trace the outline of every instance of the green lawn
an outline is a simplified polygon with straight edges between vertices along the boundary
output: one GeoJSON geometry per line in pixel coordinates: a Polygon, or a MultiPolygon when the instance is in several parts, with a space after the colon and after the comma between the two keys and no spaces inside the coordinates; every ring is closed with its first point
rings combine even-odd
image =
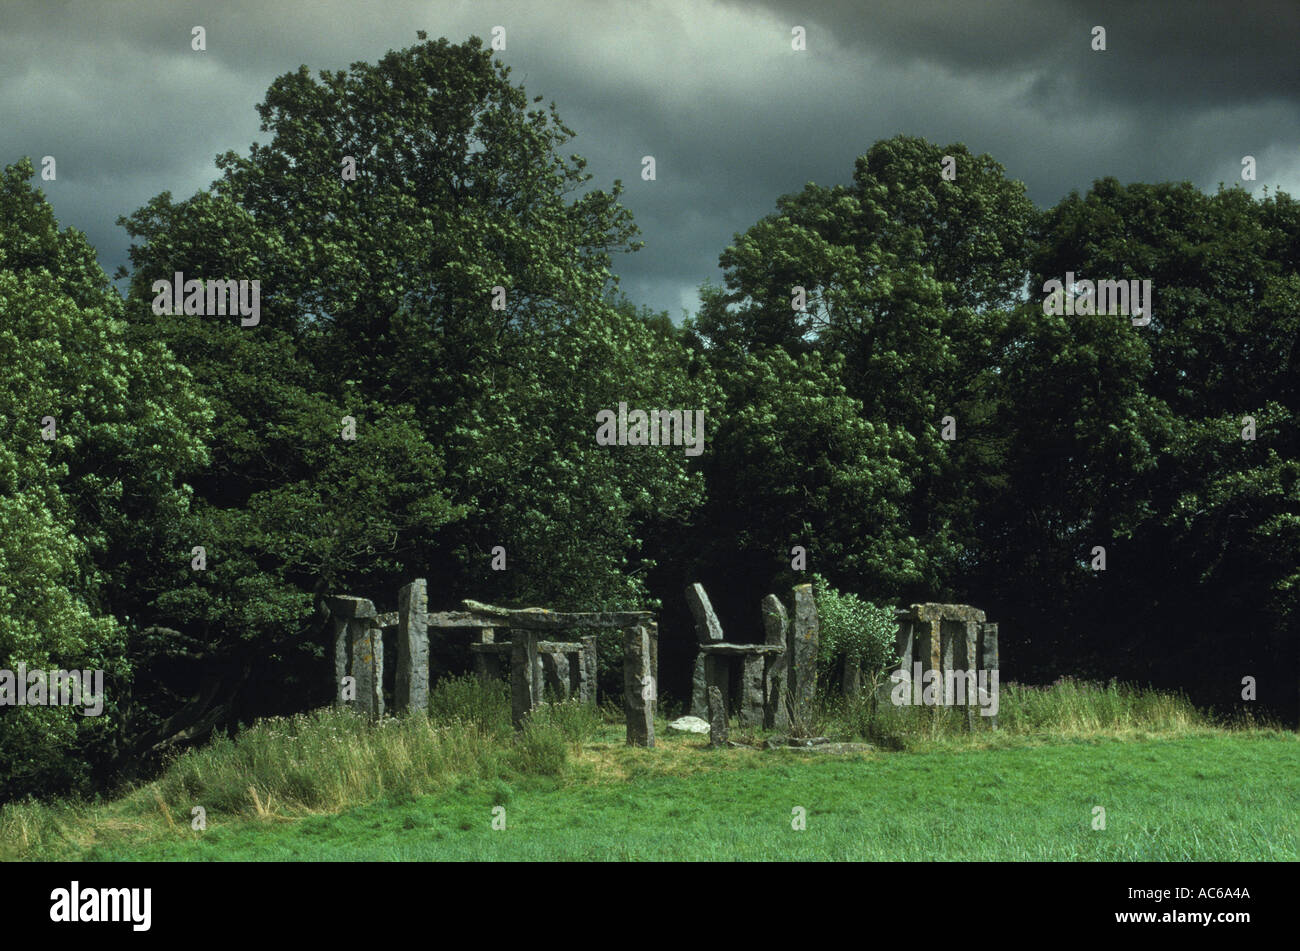
{"type": "Polygon", "coordinates": [[[1300,855],[1300,740],[1285,732],[1199,735],[1179,738],[1058,740],[1051,744],[828,756],[792,752],[704,751],[698,738],[668,737],[657,750],[626,750],[609,735],[587,748],[561,776],[465,780],[434,795],[376,802],[339,813],[294,818],[213,817],[206,832],[193,832],[181,821],[174,833],[145,837],[104,835],[73,857],[108,860],[718,860],[1296,860],[1300,855]],[[806,808],[807,830],[792,830],[793,808],[806,808]],[[506,830],[491,829],[495,805],[505,806],[506,830]],[[1092,829],[1094,806],[1105,807],[1105,830],[1092,829]]]}

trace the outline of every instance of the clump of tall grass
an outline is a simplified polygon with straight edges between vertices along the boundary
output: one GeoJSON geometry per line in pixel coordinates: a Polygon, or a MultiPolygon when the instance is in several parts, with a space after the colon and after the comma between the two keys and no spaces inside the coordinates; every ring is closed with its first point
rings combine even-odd
{"type": "MultiPolygon", "coordinates": [[[[1197,709],[1183,694],[1116,683],[1102,684],[1063,678],[1052,685],[1040,687],[1009,683],[1000,684],[998,695],[997,730],[1000,737],[1035,736],[1070,738],[1093,738],[1148,733],[1178,734],[1215,727],[1209,715],[1197,709]]],[[[865,691],[859,698],[821,697],[813,718],[825,724],[827,733],[861,737],[887,748],[909,748],[924,742],[955,739],[967,734],[966,711],[960,707],[893,705],[886,696],[876,699],[865,691]]],[[[975,735],[988,739],[989,719],[975,709],[975,735]]]]}
{"type": "Polygon", "coordinates": [[[474,724],[489,733],[506,734],[511,731],[511,708],[509,686],[505,681],[482,682],[473,675],[442,677],[430,691],[428,709],[430,718],[436,722],[445,723],[460,721],[474,724]]]}

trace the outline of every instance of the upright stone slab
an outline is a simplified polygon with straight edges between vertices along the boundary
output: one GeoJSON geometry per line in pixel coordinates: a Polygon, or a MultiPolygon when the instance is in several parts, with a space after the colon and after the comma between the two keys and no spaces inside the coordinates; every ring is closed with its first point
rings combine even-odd
{"type": "Polygon", "coordinates": [[[582,702],[595,706],[597,702],[597,637],[593,635],[582,637],[583,649],[579,666],[580,676],[578,694],[582,702]]]}
{"type": "Polygon", "coordinates": [[[740,720],[743,726],[752,729],[762,729],[764,722],[764,676],[765,656],[761,654],[746,654],[738,658],[741,664],[740,697],[740,720]]]}
{"type": "MultiPolygon", "coordinates": [[[[732,702],[731,695],[730,673],[731,669],[728,657],[710,653],[704,655],[704,672],[706,684],[706,689],[717,688],[721,696],[724,710],[730,710],[732,702]]],[[[705,709],[707,713],[707,702],[705,709]]]]}
{"type": "Polygon", "coordinates": [[[941,663],[943,674],[943,701],[946,706],[964,706],[968,729],[971,725],[970,716],[970,704],[974,702],[977,683],[975,672],[975,642],[973,625],[977,622],[943,619],[940,623],[941,653],[941,663]]]}
{"type": "Polygon", "coordinates": [[[623,630],[624,648],[624,706],[626,717],[627,744],[635,746],[654,747],[654,718],[655,700],[653,693],[653,682],[649,672],[650,646],[647,628],[641,625],[623,630]]]}
{"type": "MultiPolygon", "coordinates": [[[[472,650],[474,668],[480,682],[485,685],[501,680],[503,675],[502,666],[502,653],[493,651],[472,650]]],[[[480,645],[495,645],[495,630],[490,628],[480,630],[480,645]]]]}
{"type": "Polygon", "coordinates": [[[788,616],[784,605],[776,595],[769,594],[762,600],[762,613],[766,644],[786,646],[786,650],[779,654],[767,655],[764,676],[764,724],[767,728],[785,730],[789,724],[787,699],[789,685],[788,616]]]}
{"type": "Polygon", "coordinates": [[[513,629],[511,633],[511,671],[512,721],[516,728],[521,728],[528,715],[537,704],[541,683],[539,656],[537,648],[538,636],[536,631],[513,629]]]}
{"type": "Polygon", "coordinates": [[[371,626],[371,618],[349,620],[352,645],[352,672],[356,685],[356,697],[354,709],[364,716],[374,719],[382,717],[384,712],[383,691],[383,663],[382,632],[379,627],[371,626]]]}
{"type": "MultiPolygon", "coordinates": [[[[979,668],[984,671],[999,671],[998,623],[994,622],[987,622],[979,625],[980,631],[980,637],[979,668]]],[[[992,729],[997,729],[997,716],[985,717],[980,718],[989,720],[992,729]]],[[[993,690],[992,673],[987,674],[989,691],[993,690]]]]}
{"type": "MultiPolygon", "coordinates": [[[[919,663],[922,676],[921,683],[921,695],[925,696],[925,672],[932,670],[939,672],[936,676],[941,676],[941,642],[940,627],[941,621],[937,618],[931,620],[918,617],[913,628],[915,663],[919,663]]],[[[942,684],[937,684],[930,693],[937,702],[942,700],[942,684]]]]}
{"type": "Polygon", "coordinates": [[[708,658],[701,649],[697,653],[693,669],[690,714],[707,720],[708,658]]]}
{"type": "Polygon", "coordinates": [[[563,701],[569,699],[570,673],[570,666],[567,654],[551,652],[540,655],[544,677],[544,686],[556,700],[563,701]]]}
{"type": "Polygon", "coordinates": [[[710,746],[715,747],[725,747],[728,740],[727,713],[722,694],[716,685],[708,687],[707,695],[708,699],[707,708],[710,727],[710,746]]]}
{"type": "Polygon", "coordinates": [[[657,703],[659,680],[659,665],[658,661],[659,635],[657,621],[650,621],[645,624],[647,630],[649,650],[649,674],[652,679],[653,687],[653,694],[657,703]]]}
{"type": "Polygon", "coordinates": [[[792,667],[792,693],[796,715],[801,724],[806,724],[810,718],[815,695],[816,677],[816,659],[819,642],[819,623],[811,583],[794,587],[795,614],[789,651],[792,667]]]}
{"type": "Polygon", "coordinates": [[[366,599],[348,596],[331,596],[325,600],[333,621],[333,626],[336,706],[342,707],[348,704],[342,698],[343,678],[349,675],[350,642],[354,633],[359,637],[369,626],[369,620],[378,616],[372,602],[366,599]]]}
{"type": "Polygon", "coordinates": [[[905,670],[911,677],[914,655],[914,633],[915,617],[911,613],[899,610],[898,615],[898,627],[895,637],[895,649],[898,669],[905,670]]]}
{"type": "Polygon", "coordinates": [[[395,679],[395,712],[427,712],[429,687],[429,653],[427,583],[426,579],[418,579],[400,589],[398,599],[398,634],[397,669],[395,679]]]}
{"type": "Polygon", "coordinates": [[[686,592],[688,604],[695,622],[697,637],[700,644],[724,641],[722,628],[702,585],[697,582],[687,587],[686,592]]]}
{"type": "Polygon", "coordinates": [[[346,705],[342,697],[342,691],[343,679],[348,675],[348,637],[349,621],[342,618],[332,617],[333,630],[335,685],[335,708],[341,708],[346,705]]]}

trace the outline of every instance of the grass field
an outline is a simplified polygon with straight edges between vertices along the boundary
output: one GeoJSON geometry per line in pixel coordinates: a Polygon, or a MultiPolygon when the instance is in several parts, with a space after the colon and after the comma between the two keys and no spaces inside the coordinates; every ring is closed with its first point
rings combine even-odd
{"type": "Polygon", "coordinates": [[[263,725],[182,756],[159,780],[107,803],[17,803],[0,811],[0,857],[15,859],[142,860],[1295,860],[1300,857],[1300,736],[1284,729],[1212,726],[1176,703],[1158,702],[1159,696],[1062,686],[1051,692],[1009,700],[1000,732],[962,735],[918,710],[910,731],[894,728],[892,750],[841,755],[758,749],[709,750],[700,736],[661,735],[654,751],[625,747],[621,726],[582,708],[555,708],[517,739],[502,727],[499,699],[445,693],[433,716],[371,726],[331,711],[263,725]],[[1032,722],[1025,712],[1035,705],[1054,712],[1055,726],[1032,722]],[[206,809],[207,830],[190,828],[195,804],[206,809]],[[1096,806],[1105,808],[1105,829],[1094,828],[1096,806]],[[806,814],[806,829],[794,829],[798,809],[806,814]]]}

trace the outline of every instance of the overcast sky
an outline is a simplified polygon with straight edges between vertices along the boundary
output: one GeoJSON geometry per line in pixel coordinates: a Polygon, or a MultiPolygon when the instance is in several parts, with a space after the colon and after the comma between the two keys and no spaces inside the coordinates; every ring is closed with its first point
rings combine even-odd
{"type": "Polygon", "coordinates": [[[646,247],[614,262],[630,297],[681,318],[683,308],[694,311],[700,282],[720,279],[716,258],[736,234],[773,209],[775,199],[812,181],[827,185],[849,181],[854,159],[878,140],[904,132],[990,154],[1044,207],[1108,174],[1126,182],[1188,180],[1207,190],[1240,181],[1242,156],[1256,157],[1258,180],[1243,187],[1300,193],[1300,2],[1163,2],[835,0],[532,0],[522,3],[438,0],[362,3],[351,0],[137,0],[128,4],[0,0],[0,160],[56,156],[58,181],[41,183],[62,225],[85,231],[109,274],[126,261],[127,235],[113,222],[164,190],[185,198],[217,177],[214,155],[267,139],[254,109],[274,77],[306,64],[313,70],[342,68],[415,43],[418,29],[459,42],[504,25],[512,80],[555,102],[598,186],[620,178],[646,247]],[[657,181],[641,181],[641,156],[656,156],[657,181]],[[206,27],[207,51],[191,51],[191,28],[206,27]],[[1107,51],[1093,52],[1091,30],[1106,27],[1107,51]],[[795,25],[806,28],[806,51],[790,48],[795,25]]]}

